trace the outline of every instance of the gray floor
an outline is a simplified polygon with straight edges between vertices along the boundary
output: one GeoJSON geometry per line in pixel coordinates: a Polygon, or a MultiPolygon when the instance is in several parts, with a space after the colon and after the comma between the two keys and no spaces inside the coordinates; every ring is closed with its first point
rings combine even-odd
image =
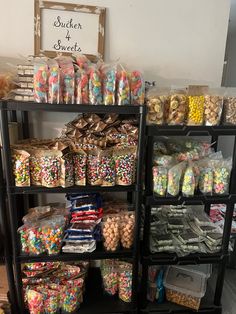
{"type": "Polygon", "coordinates": [[[227,269],[225,279],[223,294],[222,299],[223,314],[236,314],[236,268],[235,270],[229,269],[227,269]]]}

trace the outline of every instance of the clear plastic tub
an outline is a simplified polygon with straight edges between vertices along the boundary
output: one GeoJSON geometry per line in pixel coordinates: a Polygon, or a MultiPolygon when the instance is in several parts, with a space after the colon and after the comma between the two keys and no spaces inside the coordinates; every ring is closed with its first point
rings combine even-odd
{"type": "Polygon", "coordinates": [[[206,277],[206,279],[210,278],[210,277],[212,273],[212,265],[210,264],[199,264],[195,265],[180,265],[174,266],[177,268],[189,271],[193,271],[201,275],[206,277]]]}
{"type": "Polygon", "coordinates": [[[194,270],[181,269],[177,267],[173,266],[169,266],[169,267],[165,275],[164,281],[164,285],[166,290],[166,299],[171,302],[193,309],[198,310],[200,305],[201,299],[205,294],[207,281],[206,276],[194,270]]]}

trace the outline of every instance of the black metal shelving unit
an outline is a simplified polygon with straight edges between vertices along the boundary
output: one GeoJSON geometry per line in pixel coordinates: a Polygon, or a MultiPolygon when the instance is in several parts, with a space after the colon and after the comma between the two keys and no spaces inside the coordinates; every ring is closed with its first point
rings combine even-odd
{"type": "MultiPolygon", "coordinates": [[[[12,241],[12,261],[15,272],[15,280],[17,299],[17,313],[26,313],[22,296],[22,287],[21,264],[26,262],[59,261],[68,261],[122,258],[130,258],[133,264],[132,299],[132,303],[126,303],[118,299],[108,298],[101,293],[101,279],[98,274],[90,274],[89,277],[98,278],[93,283],[96,288],[87,289],[88,293],[85,297],[85,301],[78,312],[82,314],[97,312],[95,313],[137,313],[138,307],[138,277],[139,255],[140,248],[139,243],[140,219],[140,214],[142,198],[142,167],[144,159],[144,152],[142,148],[145,144],[145,132],[146,110],[145,106],[108,106],[98,105],[94,106],[90,105],[66,105],[62,104],[54,105],[50,104],[8,101],[4,101],[0,104],[1,114],[1,127],[3,143],[4,162],[6,174],[6,191],[8,199],[9,209],[10,229],[12,241]],[[68,188],[64,188],[24,187],[15,187],[12,166],[12,161],[9,137],[8,122],[8,111],[20,112],[21,116],[23,138],[29,137],[29,125],[28,112],[33,111],[88,113],[97,113],[101,114],[114,113],[125,115],[136,115],[139,119],[139,133],[137,162],[136,183],[131,186],[116,186],[112,187],[84,186],[86,187],[75,186],[68,188]],[[30,196],[45,193],[79,193],[84,192],[126,192],[132,195],[132,199],[136,210],[135,221],[135,238],[132,250],[119,250],[115,252],[107,252],[98,246],[95,252],[84,254],[69,254],[63,253],[53,256],[42,255],[38,256],[26,256],[21,254],[20,249],[20,245],[17,232],[22,216],[17,205],[17,197],[21,196],[24,201],[24,206],[26,209],[30,196]]],[[[92,284],[88,281],[88,286],[92,284]]],[[[14,113],[14,117],[18,116],[14,113]]]]}
{"type": "Polygon", "coordinates": [[[228,248],[231,231],[232,218],[234,209],[234,205],[236,202],[236,141],[236,126],[219,126],[147,126],[146,131],[147,140],[146,163],[145,193],[144,198],[145,210],[144,231],[141,263],[142,261],[141,298],[140,305],[141,313],[166,314],[194,313],[196,312],[181,306],[167,302],[163,304],[152,303],[147,300],[148,268],[151,265],[175,265],[179,264],[183,265],[200,264],[214,264],[218,266],[218,270],[215,285],[215,291],[207,291],[205,296],[202,300],[199,313],[205,314],[209,313],[222,314],[221,299],[224,280],[225,270],[229,255],[228,248]],[[153,195],[152,186],[152,170],[153,148],[155,137],[162,136],[210,136],[215,149],[217,149],[218,141],[218,137],[228,135],[235,136],[233,151],[233,165],[231,177],[230,194],[223,196],[210,196],[196,195],[192,197],[185,197],[181,195],[176,197],[157,197],[153,195]],[[177,205],[183,203],[191,205],[204,204],[206,212],[209,213],[211,204],[225,204],[227,209],[225,219],[221,252],[214,254],[191,254],[187,256],[180,257],[173,253],[169,254],[165,253],[151,254],[149,247],[151,209],[150,207],[164,205],[177,205]]]}

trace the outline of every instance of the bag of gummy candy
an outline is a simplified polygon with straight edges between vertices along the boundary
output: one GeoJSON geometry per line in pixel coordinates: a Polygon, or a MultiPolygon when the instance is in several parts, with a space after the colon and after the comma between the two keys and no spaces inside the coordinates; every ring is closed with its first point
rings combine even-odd
{"type": "Polygon", "coordinates": [[[130,73],[130,82],[131,100],[131,104],[134,105],[142,105],[144,104],[145,90],[145,83],[143,77],[143,76],[140,71],[135,70],[130,73]]]}
{"type": "Polygon", "coordinates": [[[61,97],[60,92],[61,94],[60,85],[60,70],[59,65],[55,59],[50,59],[47,63],[49,68],[48,85],[48,103],[54,104],[59,104],[60,102],[61,97]]]}
{"type": "Polygon", "coordinates": [[[33,79],[34,91],[34,98],[35,102],[42,103],[47,103],[48,99],[47,94],[48,96],[48,66],[46,61],[39,57],[38,57],[34,59],[34,75],[33,79]]]}
{"type": "Polygon", "coordinates": [[[89,103],[93,105],[98,105],[103,103],[102,86],[102,76],[100,70],[94,65],[95,66],[91,66],[89,72],[89,103]]]}
{"type": "Polygon", "coordinates": [[[122,65],[120,65],[119,69],[117,72],[117,104],[120,105],[129,105],[130,103],[130,90],[129,75],[122,65]]]}

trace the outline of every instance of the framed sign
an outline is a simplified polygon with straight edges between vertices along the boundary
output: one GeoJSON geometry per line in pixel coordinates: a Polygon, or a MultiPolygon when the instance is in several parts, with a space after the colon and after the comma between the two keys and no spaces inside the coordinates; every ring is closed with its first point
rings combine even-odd
{"type": "Polygon", "coordinates": [[[105,23],[105,8],[101,7],[84,5],[73,4],[39,0],[35,0],[34,34],[35,42],[35,55],[44,54],[50,57],[54,57],[60,54],[66,55],[76,53],[82,53],[92,60],[98,57],[104,59],[105,23]]]}

